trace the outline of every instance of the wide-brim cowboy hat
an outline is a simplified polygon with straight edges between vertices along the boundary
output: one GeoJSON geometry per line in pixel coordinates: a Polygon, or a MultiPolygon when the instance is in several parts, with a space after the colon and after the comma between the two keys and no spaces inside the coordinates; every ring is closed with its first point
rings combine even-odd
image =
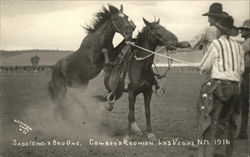
{"type": "Polygon", "coordinates": [[[221,3],[214,3],[210,5],[209,12],[202,14],[202,16],[211,16],[222,17],[226,17],[228,14],[227,13],[223,11],[223,8],[221,3]]]}
{"type": "Polygon", "coordinates": [[[222,18],[216,23],[214,25],[223,32],[228,35],[233,36],[237,36],[239,33],[239,31],[237,27],[235,26],[234,25],[234,20],[232,16],[228,16],[224,18],[222,18]]]}
{"type": "Polygon", "coordinates": [[[250,19],[246,20],[245,20],[240,28],[239,26],[238,29],[246,29],[250,30],[250,19]]]}

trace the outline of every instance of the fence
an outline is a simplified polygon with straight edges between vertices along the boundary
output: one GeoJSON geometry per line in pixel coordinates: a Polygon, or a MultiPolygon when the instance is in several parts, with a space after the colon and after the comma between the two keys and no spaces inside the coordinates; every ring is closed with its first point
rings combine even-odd
{"type": "MultiPolygon", "coordinates": [[[[51,65],[41,65],[39,66],[0,66],[0,73],[3,74],[20,74],[25,73],[23,74],[36,73],[51,73],[53,66],[51,65]]],[[[197,73],[199,72],[198,68],[195,68],[196,64],[193,65],[195,66],[187,66],[180,64],[173,64],[170,69],[170,73],[197,73]]],[[[158,64],[157,66],[160,72],[161,71],[165,71],[167,70],[168,66],[167,64],[158,64]]],[[[153,69],[155,69],[154,67],[153,69]]]]}
{"type": "Polygon", "coordinates": [[[32,66],[0,66],[0,74],[5,75],[5,74],[10,75],[10,74],[13,75],[19,74],[23,75],[30,74],[38,74],[51,73],[52,69],[53,66],[49,65],[43,65],[41,66],[34,66],[36,67],[32,66]]]}

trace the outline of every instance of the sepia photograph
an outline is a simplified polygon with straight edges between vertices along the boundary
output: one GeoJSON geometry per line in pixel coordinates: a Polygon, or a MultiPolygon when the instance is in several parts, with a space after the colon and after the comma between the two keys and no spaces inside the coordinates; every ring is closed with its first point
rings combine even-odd
{"type": "Polygon", "coordinates": [[[249,114],[250,92],[250,0],[156,0],[152,1],[146,0],[107,1],[73,0],[0,0],[0,157],[250,157],[250,118],[249,114]]]}

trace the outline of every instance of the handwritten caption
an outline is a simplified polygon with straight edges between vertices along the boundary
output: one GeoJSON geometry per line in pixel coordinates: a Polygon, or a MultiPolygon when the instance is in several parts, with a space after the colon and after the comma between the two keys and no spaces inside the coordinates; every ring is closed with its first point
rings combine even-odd
{"type": "Polygon", "coordinates": [[[26,141],[20,141],[16,139],[13,139],[12,143],[14,147],[15,146],[31,147],[38,146],[79,146],[83,145],[79,142],[81,141],[74,141],[68,140],[62,141],[54,140],[56,139],[45,141],[36,141],[32,140],[26,141]]]}
{"type": "Polygon", "coordinates": [[[14,118],[14,123],[17,123],[18,125],[18,130],[24,134],[26,134],[30,132],[31,130],[32,132],[32,128],[30,126],[23,122],[19,120],[15,120],[14,118]]]}

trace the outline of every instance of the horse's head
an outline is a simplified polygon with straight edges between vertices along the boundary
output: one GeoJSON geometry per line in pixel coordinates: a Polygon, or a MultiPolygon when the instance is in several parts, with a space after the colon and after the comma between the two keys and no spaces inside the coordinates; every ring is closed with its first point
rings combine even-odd
{"type": "Polygon", "coordinates": [[[159,46],[166,46],[167,51],[168,50],[172,50],[176,49],[176,46],[178,42],[178,38],[171,32],[167,30],[167,29],[160,25],[160,20],[151,23],[147,21],[147,20],[143,18],[143,20],[146,26],[145,29],[148,30],[148,37],[151,42],[154,43],[159,46]]]}
{"type": "MultiPolygon", "coordinates": [[[[117,32],[121,34],[122,34],[123,37],[127,40],[131,39],[132,37],[133,31],[135,30],[136,26],[133,21],[129,19],[129,17],[125,14],[123,12],[123,4],[122,6],[121,4],[120,9],[116,14],[112,15],[111,19],[112,21],[112,23],[116,31],[117,32]]],[[[112,10],[112,6],[109,6],[109,9],[112,10]]]]}

